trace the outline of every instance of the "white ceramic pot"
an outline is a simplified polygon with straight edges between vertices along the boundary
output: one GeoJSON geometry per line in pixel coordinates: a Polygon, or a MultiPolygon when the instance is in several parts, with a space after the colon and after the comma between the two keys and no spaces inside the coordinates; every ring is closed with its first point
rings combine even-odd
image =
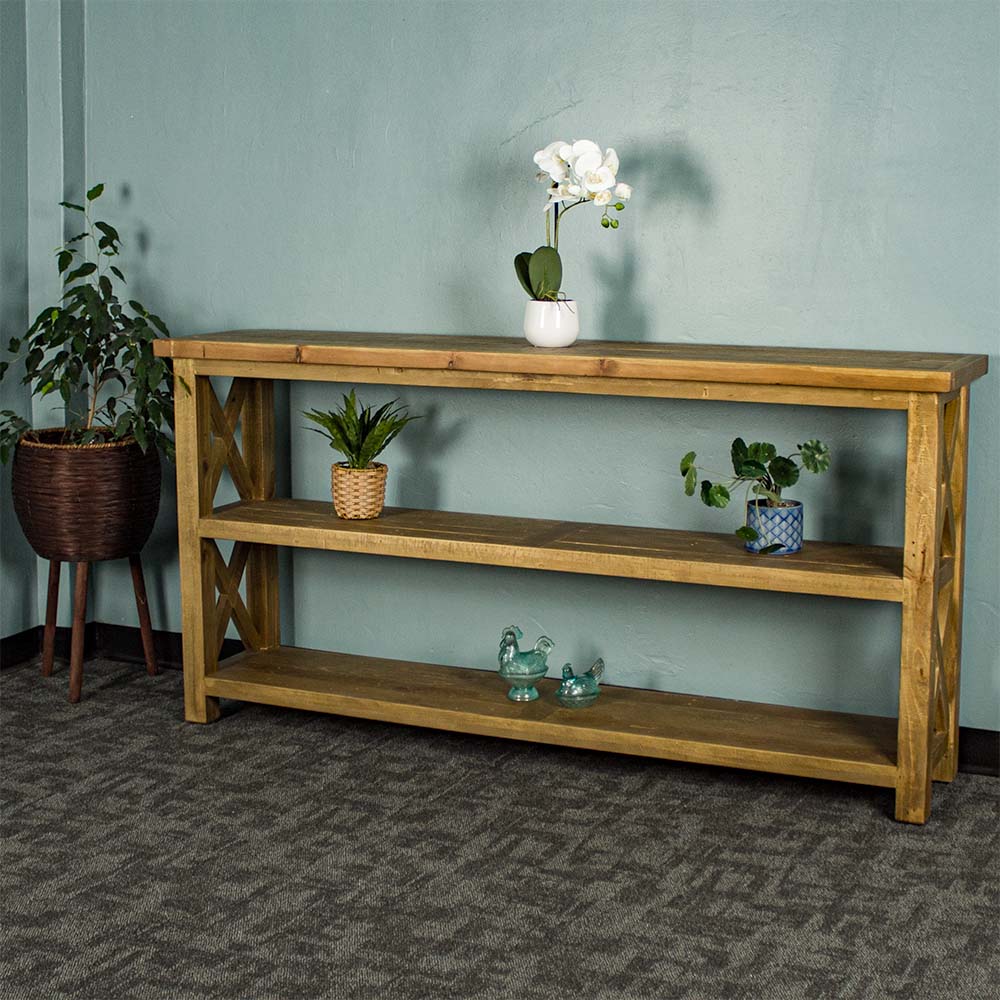
{"type": "Polygon", "coordinates": [[[524,332],[527,339],[534,346],[544,348],[555,348],[566,347],[574,343],[579,333],[579,324],[578,303],[574,300],[542,301],[531,299],[526,304],[524,323],[524,332]]]}

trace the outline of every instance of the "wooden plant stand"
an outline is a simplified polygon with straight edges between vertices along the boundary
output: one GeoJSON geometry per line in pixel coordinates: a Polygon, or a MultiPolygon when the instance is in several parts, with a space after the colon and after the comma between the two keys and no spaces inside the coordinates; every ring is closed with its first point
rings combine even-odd
{"type": "Polygon", "coordinates": [[[521,339],[327,333],[240,331],[156,342],[157,354],[174,358],[186,719],[203,723],[217,719],[221,697],[450,730],[895,788],[895,818],[923,824],[930,813],[932,780],[950,781],[956,775],[969,385],[988,370],[985,356],[837,350],[582,342],[560,351],[537,350],[521,339]],[[747,554],[732,535],[391,508],[375,522],[341,522],[328,502],[275,498],[273,384],[276,379],[559,392],[903,410],[908,418],[903,549],[810,542],[801,554],[772,559],[747,554]],[[550,697],[555,681],[542,682],[543,699],[524,705],[507,702],[493,672],[292,648],[279,644],[277,545],[895,602],[903,605],[898,719],[610,687],[586,712],[563,709],[550,697]],[[232,619],[248,651],[221,663],[218,651],[232,619]],[[215,509],[214,496],[224,468],[228,468],[241,501],[215,509]],[[228,397],[220,404],[209,381],[212,376],[232,376],[228,397]],[[235,542],[229,562],[220,555],[217,538],[235,542]]]}
{"type": "MultiPolygon", "coordinates": [[[[83,679],[85,630],[88,586],[91,564],[87,562],[76,562],[74,576],[69,687],[69,701],[76,704],[81,699],[83,679]]],[[[148,676],[155,676],[158,672],[151,622],[140,554],[135,552],[127,557],[129,561],[146,668],[148,676]]],[[[62,563],[52,558],[49,562],[48,584],[41,669],[42,676],[48,677],[52,674],[54,665],[60,576],[62,563]]]]}

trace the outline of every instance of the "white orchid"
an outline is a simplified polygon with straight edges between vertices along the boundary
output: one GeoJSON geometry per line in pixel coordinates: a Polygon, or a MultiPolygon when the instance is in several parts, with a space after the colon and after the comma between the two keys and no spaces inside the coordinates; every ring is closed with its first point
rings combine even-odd
{"type": "MultiPolygon", "coordinates": [[[[563,212],[578,204],[589,201],[606,208],[610,204],[618,210],[632,196],[631,186],[616,181],[620,158],[612,147],[602,151],[600,146],[591,140],[576,140],[569,144],[558,139],[535,153],[534,162],[540,169],[538,179],[549,184],[548,199],[543,211],[548,212],[555,207],[563,206],[563,212]]],[[[601,223],[606,227],[617,228],[608,217],[606,211],[601,223]]]]}
{"type": "Polygon", "coordinates": [[[561,141],[557,141],[534,153],[534,162],[542,172],[539,176],[539,180],[545,180],[546,176],[556,183],[563,181],[568,176],[567,162],[559,154],[559,150],[567,145],[561,141]]]}
{"type": "Polygon", "coordinates": [[[560,294],[561,266],[558,255],[560,223],[565,212],[580,205],[592,203],[602,208],[601,224],[603,228],[618,229],[620,220],[609,215],[609,208],[620,213],[633,193],[628,184],[618,182],[619,158],[614,148],[603,149],[592,140],[574,140],[571,144],[558,139],[534,153],[533,160],[538,169],[537,179],[547,184],[546,221],[546,245],[531,253],[519,254],[515,260],[515,268],[522,285],[531,297],[538,299],[554,299],[560,294]]]}

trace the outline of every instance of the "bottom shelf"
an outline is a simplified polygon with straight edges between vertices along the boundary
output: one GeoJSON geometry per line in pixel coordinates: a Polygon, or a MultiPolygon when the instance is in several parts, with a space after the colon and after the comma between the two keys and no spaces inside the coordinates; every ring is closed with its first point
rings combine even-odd
{"type": "Polygon", "coordinates": [[[481,735],[890,787],[896,780],[896,719],[892,719],[610,686],[603,687],[598,703],[587,709],[564,709],[553,699],[557,681],[546,679],[539,684],[540,700],[520,705],[506,700],[504,682],[493,672],[278,646],[271,650],[243,653],[220,664],[218,671],[206,678],[206,692],[212,696],[481,735]]]}

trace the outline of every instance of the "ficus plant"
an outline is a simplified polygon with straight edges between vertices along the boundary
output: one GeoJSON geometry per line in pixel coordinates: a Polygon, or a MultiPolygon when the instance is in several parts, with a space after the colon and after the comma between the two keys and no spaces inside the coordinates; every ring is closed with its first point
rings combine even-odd
{"type": "MultiPolygon", "coordinates": [[[[685,454],[680,463],[680,471],[684,478],[685,495],[692,496],[698,491],[705,506],[723,509],[727,507],[735,491],[744,487],[745,508],[752,502],[771,507],[789,505],[782,497],[782,490],[795,485],[799,480],[801,467],[814,474],[827,471],[831,461],[830,449],[815,438],[797,446],[798,451],[784,456],[779,455],[773,444],[765,442],[746,443],[739,436],[731,444],[732,474],[700,470],[721,480],[714,482],[708,478],[700,479],[694,450],[685,454]]],[[[746,521],[734,532],[744,542],[756,542],[761,534],[746,521]]],[[[780,548],[779,543],[761,548],[761,554],[767,554],[780,548]]]]}
{"type": "MultiPolygon", "coordinates": [[[[46,397],[55,393],[65,407],[65,428],[61,443],[83,445],[104,441],[134,438],[143,451],[156,446],[172,457],[173,396],[170,365],[153,354],[153,343],[159,335],[170,336],[165,323],[136,300],[122,301],[120,289],[127,281],[116,261],[122,248],[119,233],[111,224],[91,218],[93,204],[105,190],[101,183],[86,191],[86,203],[59,202],[65,210],[78,214],[82,221],[81,231],[55,252],[58,271],[62,276],[63,292],[58,302],[43,309],[23,336],[12,338],[7,349],[24,363],[22,383],[31,386],[33,396],[46,397]]],[[[0,411],[0,461],[7,462],[20,437],[33,434],[29,421],[10,410],[0,411]]],[[[0,380],[5,376],[13,362],[1,361],[0,380]]]]}
{"type": "Polygon", "coordinates": [[[398,400],[393,400],[373,411],[370,406],[360,408],[353,388],[349,394],[343,396],[343,404],[338,410],[324,411],[317,410],[303,411],[303,416],[320,426],[309,428],[327,438],[331,448],[345,456],[347,467],[353,469],[365,469],[370,467],[374,460],[404,428],[411,421],[420,418],[415,415],[409,415],[405,407],[398,406],[398,400]]]}
{"type": "Polygon", "coordinates": [[[562,266],[559,254],[559,238],[562,219],[569,210],[585,204],[593,204],[602,208],[601,227],[611,230],[619,229],[619,219],[611,215],[609,211],[622,212],[633,191],[629,185],[617,181],[619,161],[615,150],[610,148],[603,152],[597,144],[589,140],[578,140],[568,144],[559,140],[534,153],[534,162],[539,169],[537,178],[547,184],[548,201],[545,207],[546,219],[546,244],[531,252],[521,252],[514,259],[515,272],[523,288],[532,299],[543,301],[558,301],[566,296],[561,294],[562,266]]]}

